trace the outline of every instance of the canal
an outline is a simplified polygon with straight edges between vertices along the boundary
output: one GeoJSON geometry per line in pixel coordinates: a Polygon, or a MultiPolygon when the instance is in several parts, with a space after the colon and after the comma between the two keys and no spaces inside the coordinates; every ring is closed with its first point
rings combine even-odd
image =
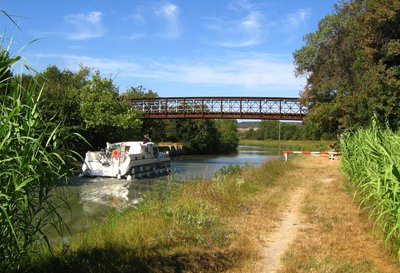
{"type": "Polygon", "coordinates": [[[100,221],[104,220],[108,212],[112,209],[117,209],[122,210],[137,205],[142,199],[144,195],[149,193],[158,185],[170,181],[177,183],[182,183],[193,180],[197,177],[211,178],[218,170],[225,166],[234,165],[244,166],[245,164],[256,166],[267,160],[279,158],[279,156],[261,147],[249,146],[239,146],[237,152],[227,155],[188,155],[172,158],[171,165],[172,175],[159,177],[150,179],[137,179],[129,181],[106,178],[72,178],[71,185],[66,188],[66,198],[70,207],[70,211],[64,211],[62,215],[72,234],[81,231],[88,229],[100,221]]]}

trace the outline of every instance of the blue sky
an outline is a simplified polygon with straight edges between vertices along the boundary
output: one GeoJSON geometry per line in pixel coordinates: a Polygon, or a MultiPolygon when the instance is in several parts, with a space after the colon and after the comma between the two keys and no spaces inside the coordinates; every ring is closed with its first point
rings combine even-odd
{"type": "Polygon", "coordinates": [[[0,8],[12,16],[22,30],[19,30],[4,16],[0,16],[2,30],[4,34],[3,45],[11,44],[11,51],[15,54],[23,55],[30,66],[40,71],[51,65],[56,65],[60,68],[77,71],[80,64],[100,71],[103,76],[113,78],[121,93],[129,87],[141,85],[156,92],[161,96],[270,96],[297,97],[306,79],[295,77],[292,52],[304,45],[303,36],[316,30],[319,20],[333,11],[333,5],[338,1],[326,0],[204,0],[200,1],[178,0],[113,0],[66,0],[62,1],[46,0],[35,1],[29,0],[1,0],[0,8]],[[37,39],[32,45],[28,42],[37,39]]]}

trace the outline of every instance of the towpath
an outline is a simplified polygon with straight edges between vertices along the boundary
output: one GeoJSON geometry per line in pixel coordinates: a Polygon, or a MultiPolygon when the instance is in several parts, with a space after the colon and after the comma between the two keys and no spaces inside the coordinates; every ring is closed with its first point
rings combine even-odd
{"type": "Polygon", "coordinates": [[[271,240],[264,249],[264,266],[262,272],[400,272],[400,266],[385,251],[381,236],[373,232],[372,224],[365,212],[360,212],[351,195],[352,189],[349,189],[340,170],[339,160],[330,160],[324,157],[305,156],[295,162],[300,168],[291,171],[298,174],[297,176],[300,181],[299,188],[292,194],[286,212],[283,216],[278,229],[272,233],[271,240]]]}
{"type": "MultiPolygon", "coordinates": [[[[381,235],[373,231],[372,224],[365,212],[360,212],[351,195],[352,189],[349,189],[339,167],[339,160],[330,160],[324,157],[302,156],[294,161],[294,168],[285,172],[276,184],[293,181],[293,189],[282,194],[287,194],[287,201],[274,221],[262,224],[248,219],[246,229],[254,239],[249,239],[258,244],[258,248],[261,253],[253,268],[249,265],[239,272],[275,272],[279,273],[288,272],[400,272],[400,267],[393,257],[388,255],[385,250],[381,235]],[[262,227],[263,231],[257,231],[257,227],[262,227]]],[[[268,208],[262,209],[255,206],[250,214],[252,219],[261,218],[270,218],[268,208]]]]}

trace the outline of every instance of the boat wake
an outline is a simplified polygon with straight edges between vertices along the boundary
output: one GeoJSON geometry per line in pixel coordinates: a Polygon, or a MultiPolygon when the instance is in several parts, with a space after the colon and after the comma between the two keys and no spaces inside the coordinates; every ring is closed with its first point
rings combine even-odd
{"type": "Polygon", "coordinates": [[[102,180],[82,185],[80,191],[80,202],[86,211],[91,209],[94,206],[102,205],[108,207],[115,207],[121,209],[134,206],[138,204],[141,198],[129,198],[129,190],[130,182],[122,181],[121,180],[113,181],[115,179],[100,179],[102,180]]]}

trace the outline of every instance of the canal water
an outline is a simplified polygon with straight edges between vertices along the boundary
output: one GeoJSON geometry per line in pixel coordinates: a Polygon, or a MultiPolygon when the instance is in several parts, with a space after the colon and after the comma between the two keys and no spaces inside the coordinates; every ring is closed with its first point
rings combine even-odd
{"type": "Polygon", "coordinates": [[[173,180],[174,183],[183,183],[186,181],[190,181],[197,177],[211,178],[218,170],[225,166],[234,165],[259,165],[264,161],[278,158],[280,157],[261,147],[249,146],[239,146],[237,152],[226,155],[188,155],[172,158],[171,165],[172,175],[165,176],[149,179],[137,179],[129,181],[106,178],[85,178],[77,177],[71,179],[71,185],[67,187],[66,194],[68,202],[70,206],[70,211],[63,212],[63,218],[68,226],[72,234],[81,231],[88,229],[100,221],[104,220],[109,210],[116,209],[122,210],[128,207],[133,207],[141,201],[144,195],[150,192],[158,185],[173,180]]]}

